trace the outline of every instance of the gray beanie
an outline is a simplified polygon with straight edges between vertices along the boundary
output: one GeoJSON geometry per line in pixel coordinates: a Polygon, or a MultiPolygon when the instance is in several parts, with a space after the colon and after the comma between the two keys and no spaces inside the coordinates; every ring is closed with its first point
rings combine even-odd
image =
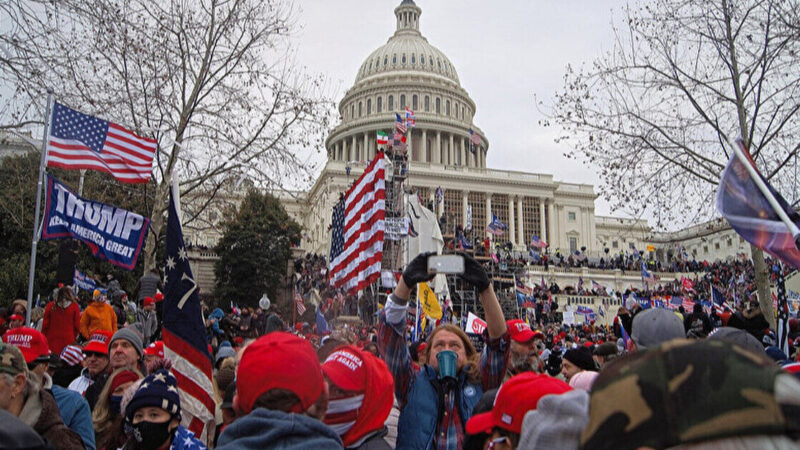
{"type": "Polygon", "coordinates": [[[560,394],[552,394],[544,396],[539,400],[537,408],[526,413],[522,425],[518,449],[524,449],[573,450],[579,447],[581,434],[589,422],[589,394],[582,390],[573,390],[560,394]]]}
{"type": "Polygon", "coordinates": [[[236,351],[231,347],[229,346],[219,347],[215,360],[215,363],[219,362],[222,359],[229,357],[235,357],[236,353],[236,351]]]}
{"type": "Polygon", "coordinates": [[[109,353],[113,344],[116,340],[123,339],[129,341],[135,348],[140,358],[143,356],[143,346],[142,339],[140,335],[134,328],[130,327],[120,329],[114,334],[109,342],[108,349],[109,347],[109,353]]]}

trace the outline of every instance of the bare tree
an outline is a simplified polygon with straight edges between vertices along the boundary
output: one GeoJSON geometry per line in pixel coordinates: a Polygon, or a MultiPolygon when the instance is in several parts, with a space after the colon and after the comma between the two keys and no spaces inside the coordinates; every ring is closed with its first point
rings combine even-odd
{"type": "MultiPolygon", "coordinates": [[[[714,215],[714,195],[729,155],[726,142],[742,136],[762,174],[781,191],[791,186],[790,168],[800,148],[800,70],[797,65],[800,40],[786,13],[799,8],[796,0],[750,0],[735,2],[728,0],[660,0],[626,8],[624,25],[614,28],[616,39],[614,47],[585,68],[567,67],[564,90],[558,92],[544,125],[558,124],[564,129],[559,138],[573,147],[568,156],[594,165],[602,174],[601,194],[612,202],[612,208],[638,215],[648,213],[656,218],[658,228],[692,223],[714,215]]],[[[751,246],[760,300],[765,316],[774,322],[763,252],[751,246]]]]}
{"type": "Polygon", "coordinates": [[[247,176],[258,188],[310,182],[313,168],[297,154],[299,150],[321,148],[332,103],[326,98],[323,78],[307,76],[297,70],[290,43],[291,33],[295,27],[293,6],[281,0],[201,0],[189,2],[173,0],[74,0],[52,1],[9,0],[0,3],[0,88],[13,92],[0,106],[0,127],[15,128],[42,121],[46,89],[53,89],[58,101],[85,112],[113,120],[159,140],[155,178],[158,182],[146,252],[145,268],[154,267],[156,241],[162,230],[169,181],[173,174],[180,176],[182,193],[202,201],[193,207],[190,217],[196,217],[224,183],[247,176]]]}

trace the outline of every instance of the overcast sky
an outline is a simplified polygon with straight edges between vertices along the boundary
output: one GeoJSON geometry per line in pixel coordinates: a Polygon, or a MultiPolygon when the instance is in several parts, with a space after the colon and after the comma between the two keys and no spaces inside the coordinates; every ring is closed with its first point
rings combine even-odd
{"type": "MultiPolygon", "coordinates": [[[[474,121],[486,134],[490,142],[487,165],[492,168],[552,174],[556,180],[578,183],[600,184],[592,167],[564,158],[565,147],[554,143],[555,129],[538,125],[541,116],[535,104],[535,97],[551,104],[556,90],[563,86],[563,73],[567,64],[589,63],[597,56],[610,49],[612,42],[612,14],[618,14],[624,3],[598,0],[414,0],[422,10],[420,29],[429,42],[445,53],[455,66],[462,84],[478,107],[474,121]]],[[[297,61],[313,73],[321,73],[329,79],[334,99],[338,103],[346,90],[352,86],[358,68],[371,52],[385,43],[395,30],[394,9],[402,0],[305,0],[296,3],[300,28],[294,40],[297,50],[297,61]]],[[[608,204],[600,198],[595,206],[599,215],[609,214],[608,204]]]]}

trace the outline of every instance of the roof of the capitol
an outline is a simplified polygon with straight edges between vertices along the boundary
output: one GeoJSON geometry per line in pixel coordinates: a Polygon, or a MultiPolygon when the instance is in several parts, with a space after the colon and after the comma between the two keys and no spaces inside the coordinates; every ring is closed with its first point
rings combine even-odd
{"type": "MultiPolygon", "coordinates": [[[[425,37],[418,31],[414,29],[402,29],[398,27],[397,31],[389,39],[387,43],[373,51],[360,66],[355,83],[373,75],[396,72],[416,71],[444,77],[460,85],[459,78],[454,66],[447,56],[437,48],[429,43],[425,37]]],[[[398,8],[410,6],[420,10],[413,0],[403,0],[398,8]]]]}

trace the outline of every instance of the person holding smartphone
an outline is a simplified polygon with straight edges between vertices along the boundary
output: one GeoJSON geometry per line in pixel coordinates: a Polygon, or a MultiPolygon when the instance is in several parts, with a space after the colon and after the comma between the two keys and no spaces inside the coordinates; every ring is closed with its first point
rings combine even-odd
{"type": "Polygon", "coordinates": [[[486,272],[480,264],[469,256],[463,254],[463,272],[458,275],[476,289],[485,312],[486,329],[484,333],[486,344],[482,353],[478,354],[463,329],[451,324],[443,324],[434,329],[427,341],[427,353],[420,366],[412,365],[405,332],[408,303],[412,288],[418,283],[430,281],[437,273],[429,271],[428,259],[435,253],[421,253],[409,263],[397,285],[380,314],[378,332],[378,343],[380,351],[394,377],[395,395],[401,408],[398,426],[397,448],[462,449],[465,433],[464,428],[484,390],[497,388],[502,382],[508,360],[510,346],[505,318],[486,272]]]}

